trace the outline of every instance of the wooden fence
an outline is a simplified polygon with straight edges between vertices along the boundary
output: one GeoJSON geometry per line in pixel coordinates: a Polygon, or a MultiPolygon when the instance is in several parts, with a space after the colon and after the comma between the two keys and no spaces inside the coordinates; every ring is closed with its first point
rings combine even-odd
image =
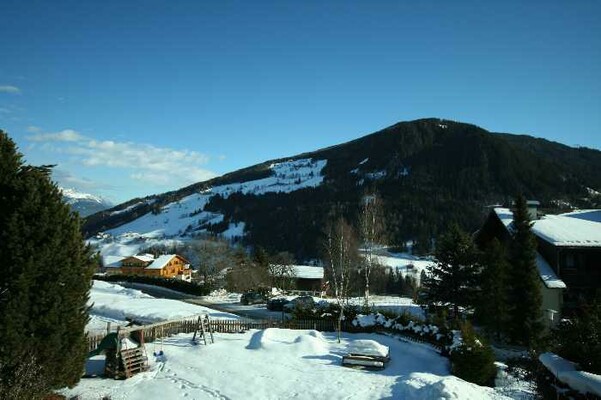
{"type": "MultiPolygon", "coordinates": [[[[240,319],[232,320],[222,320],[210,319],[210,326],[213,332],[224,333],[238,333],[253,329],[282,328],[286,329],[307,330],[311,329],[328,332],[336,331],[337,321],[327,320],[273,320],[275,319],[263,320],[240,319]]],[[[166,321],[147,325],[119,328],[118,332],[120,337],[124,337],[129,336],[138,341],[143,337],[145,342],[151,342],[157,339],[167,337],[181,333],[190,333],[194,332],[197,326],[197,320],[198,316],[183,319],[166,321]]],[[[88,347],[89,351],[96,349],[106,334],[99,334],[88,336],[88,347]]],[[[364,332],[369,330],[352,325],[349,321],[343,321],[341,328],[346,332],[364,332]]],[[[429,343],[426,341],[416,337],[408,337],[408,339],[417,342],[429,343]]]]}

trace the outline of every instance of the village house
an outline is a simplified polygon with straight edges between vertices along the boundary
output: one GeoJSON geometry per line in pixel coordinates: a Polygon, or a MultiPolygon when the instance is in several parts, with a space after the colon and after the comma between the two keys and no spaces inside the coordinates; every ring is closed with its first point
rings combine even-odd
{"type": "Polygon", "coordinates": [[[281,266],[273,264],[270,267],[270,273],[274,276],[284,277],[289,283],[286,288],[292,288],[299,291],[306,291],[317,292],[321,291],[324,283],[324,269],[322,266],[302,265],[289,265],[281,266]]]}
{"type": "MultiPolygon", "coordinates": [[[[546,215],[539,218],[537,208],[540,203],[529,200],[528,204],[532,225],[532,230],[537,240],[537,255],[536,262],[540,278],[543,301],[543,309],[550,324],[558,322],[562,313],[569,313],[584,302],[590,301],[601,288],[601,210],[585,210],[556,215],[546,215]]],[[[482,227],[476,234],[476,241],[481,247],[494,238],[505,244],[509,243],[513,230],[513,215],[510,209],[495,206],[482,227]]]]}
{"type": "Polygon", "coordinates": [[[119,274],[126,275],[134,275],[149,276],[165,278],[179,279],[190,282],[192,271],[188,261],[180,255],[174,254],[161,255],[157,257],[151,254],[140,254],[135,256],[123,257],[108,256],[103,259],[103,271],[109,275],[119,274]]]}

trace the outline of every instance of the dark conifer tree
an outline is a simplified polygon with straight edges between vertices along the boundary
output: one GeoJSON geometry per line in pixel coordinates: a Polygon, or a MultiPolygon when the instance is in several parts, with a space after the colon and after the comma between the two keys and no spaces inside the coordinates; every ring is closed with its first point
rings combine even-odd
{"type": "MultiPolygon", "coordinates": [[[[0,228],[0,386],[15,384],[19,378],[15,375],[22,367],[22,360],[32,360],[39,371],[38,378],[43,384],[35,390],[47,390],[77,383],[81,375],[87,351],[87,344],[84,330],[88,319],[87,304],[93,269],[91,255],[82,238],[79,219],[62,200],[62,195],[49,178],[50,169],[46,167],[33,167],[24,165],[13,141],[4,133],[0,131],[0,228]]],[[[35,397],[41,393],[21,393],[24,398],[35,397]]]]}
{"type": "Polygon", "coordinates": [[[501,244],[497,239],[493,239],[488,245],[482,255],[482,271],[480,277],[480,290],[479,299],[476,305],[476,312],[478,320],[483,324],[489,333],[495,336],[499,339],[503,334],[507,333],[507,325],[509,317],[508,286],[508,271],[509,267],[505,250],[501,244]]]}
{"type": "Polygon", "coordinates": [[[536,264],[536,240],[531,230],[531,222],[529,217],[526,199],[520,195],[515,199],[515,208],[513,212],[513,235],[510,252],[510,285],[509,301],[511,305],[509,327],[512,341],[532,347],[541,335],[543,327],[541,317],[542,296],[540,286],[540,279],[536,264]]]}
{"type": "Polygon", "coordinates": [[[387,294],[395,294],[398,279],[402,279],[400,273],[395,273],[394,269],[390,269],[387,274],[387,277],[385,290],[387,294]]]}
{"type": "Polygon", "coordinates": [[[445,234],[437,241],[436,252],[437,264],[429,269],[430,274],[423,283],[427,300],[432,303],[440,302],[452,305],[457,319],[459,312],[459,307],[473,307],[475,300],[475,292],[479,268],[477,261],[477,252],[471,237],[454,223],[445,234]]]}

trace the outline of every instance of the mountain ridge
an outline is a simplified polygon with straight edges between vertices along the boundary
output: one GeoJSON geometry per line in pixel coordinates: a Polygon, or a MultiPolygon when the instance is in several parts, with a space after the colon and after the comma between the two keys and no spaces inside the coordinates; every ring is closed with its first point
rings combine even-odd
{"type": "MultiPolygon", "coordinates": [[[[601,151],[585,148],[575,148],[531,136],[489,132],[475,125],[434,118],[397,123],[368,135],[343,143],[285,158],[270,160],[173,191],[132,200],[87,218],[84,229],[88,235],[117,228],[148,215],[160,215],[173,204],[187,197],[218,188],[217,192],[226,190],[228,196],[203,194],[202,209],[196,215],[204,213],[224,216],[208,225],[187,215],[183,218],[191,221],[183,236],[203,232],[221,233],[230,230],[230,223],[245,223],[243,242],[276,250],[290,250],[300,257],[315,256],[318,251],[317,238],[334,208],[350,220],[355,220],[362,195],[367,191],[378,190],[385,201],[389,227],[389,241],[399,244],[407,240],[436,236],[452,219],[471,230],[483,217],[485,204],[508,202],[518,192],[542,201],[547,208],[559,208],[559,203],[582,207],[599,207],[599,198],[590,194],[601,189],[601,178],[595,173],[601,165],[601,151]],[[278,187],[258,190],[255,186],[278,178],[273,165],[286,165],[289,170],[281,178],[290,185],[295,168],[304,168],[314,174],[312,164],[324,161],[319,173],[323,178],[318,185],[280,193],[278,187]],[[270,235],[280,237],[274,241],[269,239],[270,235]],[[136,204],[132,209],[122,211],[136,204]]],[[[297,181],[310,177],[298,175],[297,181]]]]}
{"type": "Polygon", "coordinates": [[[100,196],[92,195],[94,194],[80,192],[73,188],[67,188],[59,187],[65,203],[69,204],[73,210],[79,213],[83,217],[94,214],[114,206],[114,204],[100,196]]]}

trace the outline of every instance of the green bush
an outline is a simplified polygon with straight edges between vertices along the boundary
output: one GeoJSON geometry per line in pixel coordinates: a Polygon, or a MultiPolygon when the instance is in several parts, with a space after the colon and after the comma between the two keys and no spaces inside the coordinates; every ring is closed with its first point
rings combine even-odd
{"type": "Polygon", "coordinates": [[[162,287],[188,294],[201,296],[210,294],[211,287],[207,285],[201,285],[196,283],[173,279],[168,279],[155,277],[134,275],[95,275],[93,279],[109,282],[128,282],[146,284],[162,287]]]}
{"type": "Polygon", "coordinates": [[[596,302],[583,311],[582,315],[574,317],[570,320],[563,320],[558,326],[555,332],[555,336],[556,344],[554,349],[557,354],[571,361],[579,364],[584,371],[596,374],[601,374],[601,305],[596,302]]]}
{"type": "Polygon", "coordinates": [[[451,366],[451,372],[456,376],[467,381],[480,385],[494,386],[494,381],[496,374],[496,368],[494,364],[495,357],[491,347],[476,337],[470,324],[467,323],[462,326],[462,330],[463,343],[452,350],[450,354],[451,366]]]}

